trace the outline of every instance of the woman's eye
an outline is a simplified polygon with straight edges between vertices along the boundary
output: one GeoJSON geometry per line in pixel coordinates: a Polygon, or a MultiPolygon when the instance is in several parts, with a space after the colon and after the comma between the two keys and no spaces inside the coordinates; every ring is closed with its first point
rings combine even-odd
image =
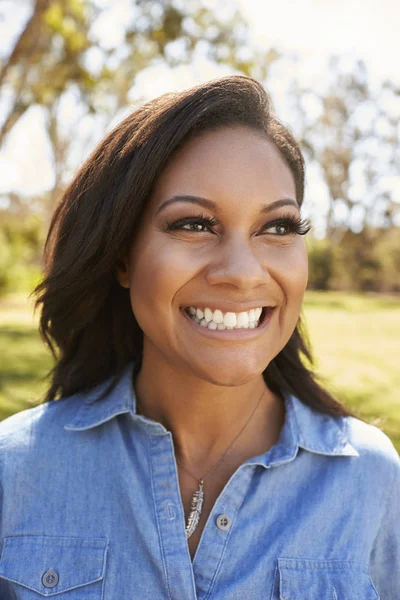
{"type": "Polygon", "coordinates": [[[192,231],[201,232],[206,231],[209,229],[208,225],[203,222],[196,222],[192,223],[187,223],[181,226],[181,229],[192,231]]]}
{"type": "Polygon", "coordinates": [[[285,235],[291,232],[290,231],[288,224],[284,223],[279,223],[273,226],[266,229],[270,229],[275,230],[275,234],[278,235],[285,235]]]}
{"type": "Polygon", "coordinates": [[[211,232],[214,227],[220,223],[216,218],[206,217],[189,217],[171,223],[167,222],[165,226],[165,231],[174,231],[181,230],[191,232],[199,232],[197,233],[211,232]]]}
{"type": "Polygon", "coordinates": [[[305,235],[310,230],[311,226],[310,222],[306,219],[298,218],[291,215],[285,218],[281,218],[274,221],[266,224],[262,230],[262,233],[269,232],[274,236],[281,237],[285,237],[291,235],[305,235]]]}

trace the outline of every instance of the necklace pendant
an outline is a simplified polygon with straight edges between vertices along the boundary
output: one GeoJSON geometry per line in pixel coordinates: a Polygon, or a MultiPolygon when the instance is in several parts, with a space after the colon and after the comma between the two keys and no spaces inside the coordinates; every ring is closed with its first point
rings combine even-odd
{"type": "Polygon", "coordinates": [[[189,515],[188,520],[186,527],[186,537],[188,540],[197,527],[200,519],[204,498],[203,485],[203,481],[199,481],[199,489],[194,492],[192,499],[191,511],[189,515]]]}

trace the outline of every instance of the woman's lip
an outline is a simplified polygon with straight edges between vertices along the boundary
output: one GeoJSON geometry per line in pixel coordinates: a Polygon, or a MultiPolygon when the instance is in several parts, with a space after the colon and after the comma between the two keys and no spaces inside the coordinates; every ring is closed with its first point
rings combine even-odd
{"type": "Polygon", "coordinates": [[[268,313],[264,317],[260,325],[256,328],[250,329],[212,330],[200,325],[190,318],[184,309],[182,307],[180,311],[185,319],[200,333],[206,336],[214,339],[229,340],[241,340],[252,339],[263,333],[267,329],[273,315],[275,308],[269,309],[268,313]]]}

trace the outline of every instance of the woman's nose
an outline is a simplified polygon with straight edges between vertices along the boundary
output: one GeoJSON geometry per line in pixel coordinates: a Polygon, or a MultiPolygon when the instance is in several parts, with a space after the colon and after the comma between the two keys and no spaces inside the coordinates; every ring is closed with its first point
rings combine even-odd
{"type": "Polygon", "coordinates": [[[261,262],[261,257],[252,245],[250,240],[244,240],[238,236],[236,238],[225,242],[217,248],[207,271],[207,280],[210,285],[225,284],[229,284],[240,289],[251,289],[259,285],[264,284],[269,281],[271,277],[266,265],[261,262]]]}

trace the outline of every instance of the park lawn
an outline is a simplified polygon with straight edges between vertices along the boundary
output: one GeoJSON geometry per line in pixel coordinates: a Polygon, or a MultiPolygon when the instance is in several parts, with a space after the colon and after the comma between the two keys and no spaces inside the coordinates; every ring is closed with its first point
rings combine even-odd
{"type": "Polygon", "coordinates": [[[0,420],[23,409],[36,405],[44,395],[46,388],[45,377],[52,365],[51,355],[42,342],[38,332],[37,319],[34,319],[32,305],[25,297],[19,295],[0,299],[0,370],[0,420]]]}
{"type": "MultiPolygon", "coordinates": [[[[305,296],[304,319],[308,329],[318,372],[330,390],[334,392],[337,398],[362,418],[382,429],[392,440],[400,452],[400,403],[398,391],[400,387],[400,299],[395,297],[308,291],[305,296]]],[[[0,413],[0,419],[39,402],[46,389],[45,377],[52,365],[50,354],[45,348],[37,331],[37,319],[33,319],[31,307],[23,296],[16,296],[0,300],[0,413]]]]}
{"type": "Polygon", "coordinates": [[[382,429],[392,440],[398,451],[400,450],[400,298],[374,295],[370,296],[354,294],[307,292],[304,313],[318,373],[322,375],[329,388],[341,402],[353,410],[358,416],[382,429]]]}

